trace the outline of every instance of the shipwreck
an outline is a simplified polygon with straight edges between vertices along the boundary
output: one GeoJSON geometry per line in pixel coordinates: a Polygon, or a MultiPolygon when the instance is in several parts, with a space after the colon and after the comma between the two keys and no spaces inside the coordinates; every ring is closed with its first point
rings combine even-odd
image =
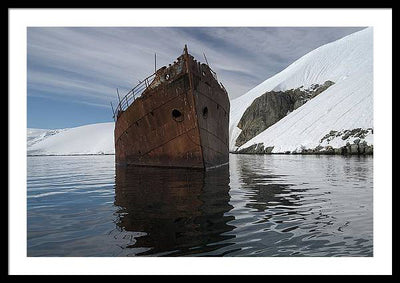
{"type": "Polygon", "coordinates": [[[229,118],[230,104],[227,91],[208,64],[199,62],[189,53],[186,44],[182,53],[171,65],[161,67],[134,87],[120,100],[115,110],[113,107],[113,116],[115,123],[114,135],[115,147],[115,159],[117,165],[126,165],[210,169],[228,164],[229,158],[229,118]]]}

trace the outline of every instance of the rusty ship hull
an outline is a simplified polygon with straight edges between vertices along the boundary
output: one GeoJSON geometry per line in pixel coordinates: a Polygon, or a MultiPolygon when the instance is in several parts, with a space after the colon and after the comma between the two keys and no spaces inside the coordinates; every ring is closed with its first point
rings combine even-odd
{"type": "Polygon", "coordinates": [[[142,93],[138,87],[133,89],[122,99],[114,113],[115,121],[114,139],[115,143],[115,156],[117,165],[126,165],[168,167],[207,169],[227,164],[229,160],[229,117],[230,105],[228,95],[223,85],[218,82],[216,75],[208,65],[197,61],[187,52],[186,45],[183,54],[172,64],[157,70],[150,79],[145,79],[142,93]]]}

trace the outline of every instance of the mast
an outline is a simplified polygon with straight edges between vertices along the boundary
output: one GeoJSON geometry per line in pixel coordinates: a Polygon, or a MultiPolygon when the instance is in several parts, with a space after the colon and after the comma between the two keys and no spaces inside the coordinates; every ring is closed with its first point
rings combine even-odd
{"type": "Polygon", "coordinates": [[[204,57],[207,65],[209,66],[209,64],[206,57],[205,53],[203,52],[204,57]]]}

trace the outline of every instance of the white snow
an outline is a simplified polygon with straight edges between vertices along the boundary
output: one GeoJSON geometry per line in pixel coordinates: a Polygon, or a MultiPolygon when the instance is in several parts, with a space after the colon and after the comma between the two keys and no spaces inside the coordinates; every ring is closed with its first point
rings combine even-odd
{"type": "Polygon", "coordinates": [[[68,155],[91,154],[114,154],[114,122],[104,123],[92,124],[73,128],[53,130],[33,129],[27,129],[27,135],[28,144],[27,151],[27,155],[68,155]]]}
{"type": "Polygon", "coordinates": [[[29,147],[36,143],[41,141],[61,131],[66,130],[64,129],[58,129],[52,130],[42,129],[38,129],[28,128],[27,131],[27,146],[29,147]]]}
{"type": "MultiPolygon", "coordinates": [[[[230,126],[230,150],[245,148],[258,143],[263,143],[265,147],[274,146],[273,152],[295,152],[303,148],[315,148],[323,137],[332,130],[342,131],[358,128],[373,128],[373,31],[371,27],[360,31],[333,42],[320,47],[307,54],[276,75],[268,79],[245,94],[231,101],[230,126]],[[271,90],[286,90],[301,87],[308,88],[313,84],[322,84],[328,80],[335,82],[328,89],[298,108],[239,148],[235,147],[235,141],[241,131],[237,125],[246,109],[250,106],[254,99],[271,90]]],[[[347,141],[340,139],[335,139],[331,145],[340,146],[345,145],[347,141]]],[[[368,144],[372,144],[372,133],[364,139],[368,144]]]]}

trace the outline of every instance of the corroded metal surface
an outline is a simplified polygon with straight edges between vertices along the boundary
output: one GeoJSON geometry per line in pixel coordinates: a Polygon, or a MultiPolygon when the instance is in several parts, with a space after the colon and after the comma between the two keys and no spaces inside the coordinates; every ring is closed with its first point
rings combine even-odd
{"type": "Polygon", "coordinates": [[[156,71],[154,78],[146,87],[140,97],[134,98],[132,103],[124,108],[119,107],[116,111],[115,144],[116,160],[117,164],[128,164],[150,166],[204,168],[209,168],[227,163],[229,154],[228,145],[229,109],[230,105],[226,90],[218,82],[215,74],[208,65],[199,63],[190,55],[186,51],[170,67],[163,67],[156,71]]]}

